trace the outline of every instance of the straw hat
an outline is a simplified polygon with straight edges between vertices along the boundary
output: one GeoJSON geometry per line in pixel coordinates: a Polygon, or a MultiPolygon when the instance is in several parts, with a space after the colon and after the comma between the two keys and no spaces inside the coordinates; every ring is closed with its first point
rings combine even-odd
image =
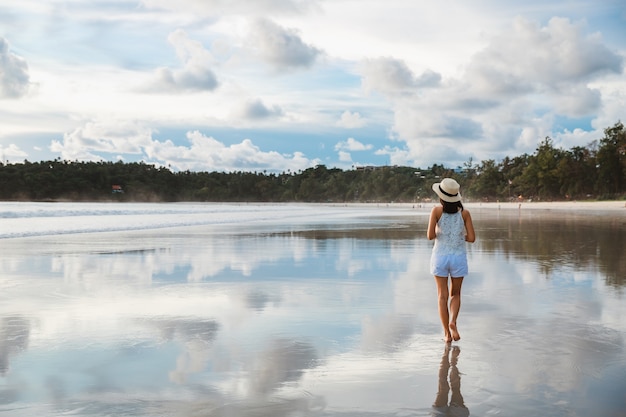
{"type": "Polygon", "coordinates": [[[461,201],[461,195],[459,191],[460,185],[453,179],[449,178],[445,178],[439,183],[434,183],[432,186],[433,191],[444,201],[453,203],[461,201]]]}

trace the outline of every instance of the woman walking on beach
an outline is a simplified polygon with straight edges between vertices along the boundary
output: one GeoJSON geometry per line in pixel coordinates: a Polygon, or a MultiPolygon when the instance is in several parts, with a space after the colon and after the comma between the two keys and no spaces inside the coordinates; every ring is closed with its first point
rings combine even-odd
{"type": "Polygon", "coordinates": [[[446,343],[461,340],[457,327],[457,320],[461,303],[461,288],[464,276],[468,274],[468,267],[466,251],[466,242],[475,242],[475,233],[470,213],[462,204],[459,184],[454,179],[445,178],[439,183],[433,184],[432,189],[439,196],[441,205],[434,207],[430,214],[427,236],[429,240],[435,239],[431,257],[430,268],[437,284],[439,313],[444,332],[444,339],[446,343]],[[448,290],[448,282],[449,276],[451,286],[448,290]]]}

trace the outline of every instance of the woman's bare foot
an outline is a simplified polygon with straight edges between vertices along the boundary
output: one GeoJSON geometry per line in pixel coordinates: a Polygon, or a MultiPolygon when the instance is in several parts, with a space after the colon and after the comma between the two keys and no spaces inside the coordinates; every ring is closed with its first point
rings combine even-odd
{"type": "Polygon", "coordinates": [[[444,336],[444,342],[448,344],[452,342],[453,339],[451,334],[450,333],[446,333],[444,336]]]}
{"type": "Polygon", "coordinates": [[[458,332],[456,327],[456,323],[451,322],[449,325],[450,332],[453,340],[456,341],[460,340],[460,336],[458,332]]]}

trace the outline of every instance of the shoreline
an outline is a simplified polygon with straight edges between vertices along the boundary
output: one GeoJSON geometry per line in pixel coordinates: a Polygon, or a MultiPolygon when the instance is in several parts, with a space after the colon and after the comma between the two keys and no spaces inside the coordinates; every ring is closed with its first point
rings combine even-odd
{"type": "MultiPolygon", "coordinates": [[[[600,212],[605,211],[618,212],[622,211],[626,216],[626,201],[620,200],[612,200],[610,201],[570,201],[548,202],[479,202],[474,201],[463,202],[464,207],[474,210],[504,210],[508,211],[531,210],[568,211],[600,212]]],[[[432,202],[410,203],[304,203],[307,204],[317,204],[333,206],[354,207],[377,207],[382,209],[423,210],[429,210],[439,202],[431,201],[432,202]]]]}
{"type": "Polygon", "coordinates": [[[478,202],[469,202],[465,204],[468,208],[481,209],[486,208],[499,210],[536,210],[579,211],[623,211],[626,215],[626,201],[595,201],[591,202],[585,201],[569,201],[565,202],[490,202],[486,203],[478,202]]]}
{"type": "MultiPolygon", "coordinates": [[[[16,203],[58,203],[69,204],[73,203],[102,204],[110,203],[115,205],[134,204],[196,204],[203,205],[207,204],[226,205],[315,205],[335,207],[369,207],[405,209],[429,209],[439,203],[435,201],[414,203],[396,202],[385,203],[381,202],[327,202],[323,203],[317,202],[258,202],[254,201],[236,202],[206,202],[184,201],[170,202],[136,201],[121,202],[117,201],[72,201],[66,200],[26,201],[1,200],[0,204],[5,203],[11,204],[16,203]]],[[[512,210],[542,210],[573,211],[577,210],[586,211],[626,211],[626,200],[610,200],[606,201],[565,201],[543,202],[528,201],[518,202],[493,202],[463,201],[463,205],[469,209],[512,210]]]]}

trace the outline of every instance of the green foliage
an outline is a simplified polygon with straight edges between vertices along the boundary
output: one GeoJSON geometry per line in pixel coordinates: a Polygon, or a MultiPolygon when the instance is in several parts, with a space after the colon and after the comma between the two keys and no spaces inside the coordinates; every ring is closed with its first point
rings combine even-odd
{"type": "Polygon", "coordinates": [[[626,130],[621,122],[610,128],[604,129],[605,137],[600,140],[600,145],[596,153],[597,173],[597,177],[596,188],[601,196],[610,197],[617,194],[623,193],[626,182],[626,130]]]}
{"type": "Polygon", "coordinates": [[[551,138],[547,137],[541,141],[533,155],[526,154],[512,158],[507,157],[499,163],[494,160],[486,160],[476,165],[471,158],[461,169],[453,170],[437,164],[427,169],[394,166],[374,167],[345,171],[320,165],[298,173],[286,172],[275,174],[244,172],[173,172],[166,168],[139,163],[47,161],[35,163],[25,161],[21,164],[0,164],[0,200],[142,201],[257,202],[417,202],[434,198],[430,185],[444,177],[452,177],[461,182],[464,198],[484,201],[515,199],[559,200],[592,198],[601,199],[626,198],[626,131],[619,121],[615,126],[605,129],[605,137],[585,147],[575,147],[570,150],[556,148],[551,138]],[[120,185],[124,192],[113,192],[113,185],[120,185]]]}

